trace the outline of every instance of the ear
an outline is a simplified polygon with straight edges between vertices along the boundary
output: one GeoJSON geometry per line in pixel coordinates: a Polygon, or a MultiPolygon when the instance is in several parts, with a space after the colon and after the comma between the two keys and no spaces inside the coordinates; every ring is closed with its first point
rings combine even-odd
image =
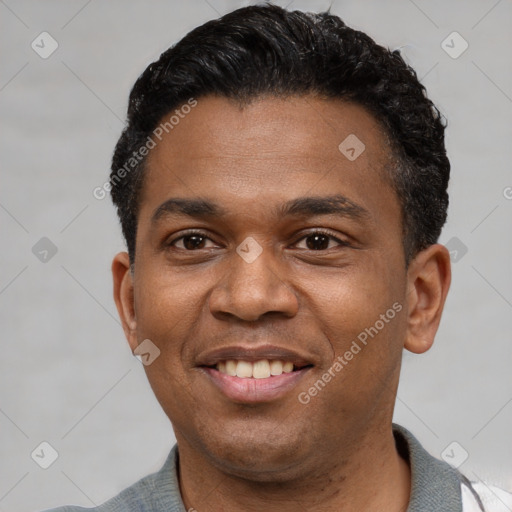
{"type": "Polygon", "coordinates": [[[420,354],[429,350],[433,343],[440,321],[446,298],[451,282],[451,268],[449,251],[443,245],[435,244],[420,252],[411,262],[408,271],[408,295],[407,299],[408,309],[408,322],[406,340],[404,347],[411,352],[420,354]]]}
{"type": "Polygon", "coordinates": [[[136,321],[134,303],[133,278],[130,268],[130,262],[128,253],[122,252],[114,257],[112,264],[112,270],[114,290],[114,298],[125,335],[133,352],[137,346],[136,327],[136,321]]]}

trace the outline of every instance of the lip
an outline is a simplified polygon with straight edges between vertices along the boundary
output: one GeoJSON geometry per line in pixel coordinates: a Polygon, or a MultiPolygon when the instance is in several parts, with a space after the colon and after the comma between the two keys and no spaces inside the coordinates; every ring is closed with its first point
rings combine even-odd
{"type": "Polygon", "coordinates": [[[296,351],[273,345],[266,345],[245,347],[241,345],[237,346],[229,346],[216,349],[199,356],[197,362],[197,366],[202,367],[212,367],[222,361],[231,360],[241,360],[251,362],[255,362],[263,359],[289,361],[293,363],[295,367],[301,368],[305,366],[315,365],[315,362],[311,358],[296,351]]]}
{"type": "Polygon", "coordinates": [[[209,379],[227,398],[236,403],[245,404],[269,402],[281,398],[293,389],[312,367],[308,367],[279,375],[261,379],[251,378],[241,378],[224,374],[213,368],[205,367],[200,368],[209,379]]]}
{"type": "Polygon", "coordinates": [[[196,366],[224,396],[236,403],[259,403],[272,401],[281,398],[292,390],[307,373],[311,369],[319,363],[311,355],[302,353],[298,350],[294,350],[270,344],[245,346],[241,345],[231,345],[211,350],[198,357],[196,366]],[[294,366],[294,371],[276,376],[261,379],[232,376],[219,372],[215,367],[219,362],[230,360],[254,362],[264,359],[269,360],[278,360],[292,362],[294,366]]]}

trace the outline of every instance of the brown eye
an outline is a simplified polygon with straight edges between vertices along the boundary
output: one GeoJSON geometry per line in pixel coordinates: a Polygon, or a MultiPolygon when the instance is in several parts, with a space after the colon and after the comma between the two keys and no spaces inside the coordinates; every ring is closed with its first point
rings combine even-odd
{"type": "Polygon", "coordinates": [[[315,250],[323,250],[328,248],[329,244],[329,237],[323,234],[314,234],[305,238],[308,249],[315,250]]]}
{"type": "Polygon", "coordinates": [[[186,249],[191,250],[197,249],[199,248],[203,248],[205,243],[205,237],[200,236],[196,235],[189,235],[185,237],[183,237],[183,244],[186,249]]]}
{"type": "Polygon", "coordinates": [[[173,240],[169,245],[180,249],[188,251],[192,251],[205,248],[208,241],[212,242],[207,236],[201,233],[190,233],[181,236],[173,240]]]}
{"type": "Polygon", "coordinates": [[[298,243],[302,243],[306,246],[302,248],[314,251],[321,251],[329,249],[338,246],[346,246],[349,244],[332,235],[332,234],[320,231],[316,231],[318,232],[311,233],[302,238],[298,243]],[[334,245],[331,243],[334,242],[334,245]]]}

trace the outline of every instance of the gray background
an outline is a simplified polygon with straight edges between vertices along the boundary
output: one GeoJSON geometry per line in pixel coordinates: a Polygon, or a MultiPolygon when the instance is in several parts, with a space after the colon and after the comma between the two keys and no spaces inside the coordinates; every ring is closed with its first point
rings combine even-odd
{"type": "MultiPolygon", "coordinates": [[[[0,150],[3,178],[0,196],[1,240],[0,308],[2,335],[0,418],[0,512],[39,510],[65,503],[89,506],[103,502],[139,478],[160,468],[174,440],[170,424],[153,395],[139,361],[131,355],[118,321],[112,297],[110,267],[112,256],[124,246],[110,199],[96,200],[91,192],[107,180],[112,150],[122,128],[129,90],[137,76],[162,51],[199,24],[249,2],[213,0],[173,1],[26,1],[0,0],[0,43],[3,50],[0,74],[0,104],[3,129],[0,150]],[[30,456],[43,440],[49,442],[60,455],[48,469],[41,469],[30,456]],[[30,46],[43,30],[49,32],[60,46],[48,59],[41,58],[30,46]],[[58,250],[45,256],[45,242],[33,246],[46,236],[58,250]]],[[[512,303],[511,228],[512,201],[511,148],[512,76],[510,62],[512,7],[510,0],[460,1],[336,1],[332,2],[332,11],[392,49],[400,47],[406,60],[414,66],[433,99],[448,119],[447,144],[452,166],[450,219],[441,238],[457,251],[452,288],[435,346],[423,356],[404,353],[403,374],[397,400],[395,420],[412,430],[428,450],[440,458],[445,448],[455,464],[468,457],[460,467],[472,480],[482,479],[512,490],[512,404],[511,359],[512,303]],[[470,44],[458,58],[450,57],[440,44],[455,30],[470,44]]],[[[331,1],[296,1],[289,7],[306,10],[326,10],[331,1]]],[[[461,41],[447,39],[454,51],[460,50],[461,41]]]]}

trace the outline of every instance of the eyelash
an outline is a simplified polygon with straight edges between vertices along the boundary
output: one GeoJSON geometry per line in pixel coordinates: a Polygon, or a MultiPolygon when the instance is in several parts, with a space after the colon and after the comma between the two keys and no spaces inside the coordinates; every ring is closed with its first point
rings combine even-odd
{"type": "MultiPolygon", "coordinates": [[[[295,244],[311,236],[320,234],[328,237],[336,242],[343,247],[349,246],[349,243],[343,240],[341,240],[330,232],[326,230],[322,229],[316,229],[308,233],[297,240],[293,243],[295,244]]],[[[199,236],[207,239],[213,241],[208,235],[201,231],[194,230],[190,230],[183,233],[178,237],[165,244],[169,247],[174,247],[177,242],[189,236],[199,236]]],[[[182,250],[188,252],[194,252],[196,251],[184,249],[179,248],[177,249],[182,250]]],[[[326,249],[315,251],[311,249],[309,250],[316,252],[321,252],[329,249],[326,249]]]]}

